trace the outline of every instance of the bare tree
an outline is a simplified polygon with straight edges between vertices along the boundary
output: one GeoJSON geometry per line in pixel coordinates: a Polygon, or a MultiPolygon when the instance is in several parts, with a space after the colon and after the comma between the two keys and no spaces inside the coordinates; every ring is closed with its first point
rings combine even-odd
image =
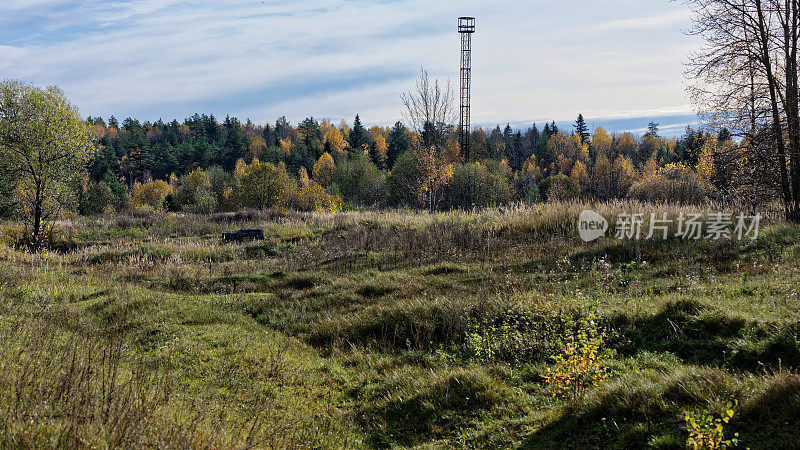
{"type": "Polygon", "coordinates": [[[692,55],[688,74],[696,81],[690,90],[694,100],[712,121],[727,126],[744,139],[741,141],[747,145],[748,164],[770,164],[773,176],[778,173],[780,180],[780,192],[788,219],[800,222],[800,117],[798,95],[797,51],[800,20],[800,0],[686,0],[694,12],[694,34],[702,36],[706,44],[702,50],[692,55]],[[765,138],[771,139],[772,155],[764,155],[765,138]]]}
{"type": "Polygon", "coordinates": [[[427,72],[424,68],[420,68],[420,74],[414,90],[401,94],[401,98],[405,106],[404,119],[409,123],[411,127],[421,135],[425,146],[437,145],[441,146],[446,138],[447,131],[453,127],[457,114],[455,98],[449,79],[443,87],[438,79],[430,80],[427,72]]]}

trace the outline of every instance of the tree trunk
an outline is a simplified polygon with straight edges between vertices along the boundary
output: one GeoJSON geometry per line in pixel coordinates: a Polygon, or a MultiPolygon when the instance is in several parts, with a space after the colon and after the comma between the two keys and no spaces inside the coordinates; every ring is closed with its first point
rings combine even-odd
{"type": "Polygon", "coordinates": [[[40,237],[42,225],[41,222],[42,214],[42,210],[40,202],[37,197],[36,205],[34,205],[34,216],[33,231],[32,244],[35,250],[40,247],[40,237]]]}
{"type": "Polygon", "coordinates": [[[796,61],[797,53],[797,31],[795,25],[797,21],[797,12],[795,8],[795,2],[787,0],[785,4],[786,9],[783,26],[784,36],[785,78],[786,100],[785,111],[787,118],[787,128],[790,148],[789,155],[791,168],[791,190],[792,202],[790,208],[789,219],[796,222],[800,220],[800,119],[798,109],[798,94],[796,61]]]}
{"type": "Polygon", "coordinates": [[[785,215],[787,219],[791,219],[794,214],[792,212],[792,194],[790,189],[786,159],[786,152],[780,113],[777,96],[777,91],[776,80],[773,74],[769,49],[769,43],[770,37],[766,29],[765,22],[761,0],[755,0],[758,17],[758,25],[761,63],[764,67],[770,94],[770,101],[772,113],[772,122],[773,133],[779,158],[779,166],[781,181],[781,187],[784,201],[785,215]]]}

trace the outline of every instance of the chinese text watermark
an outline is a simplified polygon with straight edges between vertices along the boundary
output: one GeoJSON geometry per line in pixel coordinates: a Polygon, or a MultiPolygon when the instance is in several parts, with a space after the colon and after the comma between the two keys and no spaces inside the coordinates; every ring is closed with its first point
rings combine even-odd
{"type": "MultiPolygon", "coordinates": [[[[666,240],[671,236],[675,238],[687,240],[711,239],[713,240],[734,238],[739,240],[748,239],[754,240],[758,237],[761,218],[759,213],[753,215],[722,213],[712,213],[707,216],[697,213],[681,213],[675,218],[669,218],[666,213],[621,213],[616,218],[613,237],[619,240],[642,240],[657,239],[666,240]]],[[[578,219],[578,229],[581,239],[587,242],[593,241],[606,235],[609,228],[609,222],[600,214],[591,210],[583,210],[578,219]]]]}

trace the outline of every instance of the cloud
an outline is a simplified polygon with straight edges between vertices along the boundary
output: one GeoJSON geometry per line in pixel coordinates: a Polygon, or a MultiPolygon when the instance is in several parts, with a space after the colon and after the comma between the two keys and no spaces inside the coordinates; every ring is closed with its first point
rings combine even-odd
{"type": "Polygon", "coordinates": [[[650,30],[658,28],[672,28],[687,24],[690,20],[690,12],[688,8],[683,10],[670,11],[660,14],[613,20],[592,25],[590,28],[595,31],[622,30],[650,30]]]}
{"type": "Polygon", "coordinates": [[[0,6],[0,72],[6,77],[61,86],[84,115],[134,115],[142,119],[181,118],[194,112],[237,115],[264,122],[285,114],[294,122],[308,116],[351,119],[358,112],[369,123],[391,123],[401,116],[400,93],[412,87],[419,66],[425,66],[433,76],[457,81],[459,41],[455,19],[464,13],[478,18],[473,47],[473,114],[482,121],[528,120],[533,117],[573,117],[579,112],[602,113],[607,116],[684,107],[681,60],[692,47],[692,41],[681,33],[678,26],[687,16],[682,7],[655,0],[601,3],[583,0],[560,4],[543,0],[506,0],[489,4],[475,0],[430,2],[421,0],[364,1],[180,0],[83,1],[29,0],[0,6]],[[625,15],[640,19],[617,19],[625,15]]]}

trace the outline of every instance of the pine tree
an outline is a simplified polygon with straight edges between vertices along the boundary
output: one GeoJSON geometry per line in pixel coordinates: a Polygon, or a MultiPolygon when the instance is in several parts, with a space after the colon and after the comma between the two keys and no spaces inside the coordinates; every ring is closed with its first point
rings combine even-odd
{"type": "Polygon", "coordinates": [[[361,123],[359,115],[356,115],[354,122],[353,127],[349,134],[349,141],[350,147],[353,151],[358,152],[363,152],[364,148],[368,145],[369,141],[368,135],[366,130],[361,123]]]}
{"type": "Polygon", "coordinates": [[[411,148],[411,137],[407,128],[402,123],[398,121],[391,130],[388,136],[387,149],[387,166],[390,170],[399,156],[411,148]]]}
{"type": "Polygon", "coordinates": [[[588,142],[590,135],[589,131],[582,114],[579,114],[574,126],[575,129],[575,133],[579,135],[581,140],[582,145],[588,142]]]}
{"type": "Polygon", "coordinates": [[[645,134],[645,136],[658,137],[658,129],[659,123],[651,122],[648,125],[648,130],[645,134]]]}

